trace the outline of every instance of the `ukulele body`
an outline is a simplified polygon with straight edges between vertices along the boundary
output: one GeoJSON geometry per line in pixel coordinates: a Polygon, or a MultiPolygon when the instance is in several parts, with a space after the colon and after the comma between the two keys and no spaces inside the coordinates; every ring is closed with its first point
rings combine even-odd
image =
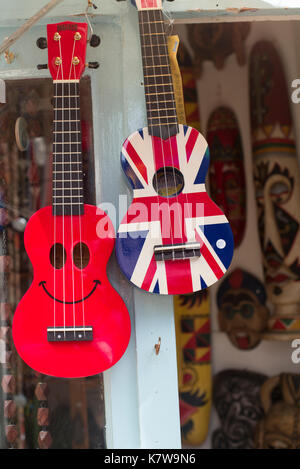
{"type": "Polygon", "coordinates": [[[205,180],[209,163],[209,149],[204,137],[195,129],[187,126],[179,125],[179,133],[166,140],[150,136],[146,127],[132,134],[124,143],[121,155],[121,162],[123,169],[133,188],[133,201],[118,230],[116,245],[117,258],[122,271],[131,282],[146,291],[161,294],[184,294],[198,291],[215,283],[224,275],[231,262],[233,254],[233,238],[231,228],[225,215],[209,197],[205,188],[205,180]],[[156,249],[168,250],[171,246],[187,247],[187,243],[196,243],[200,248],[200,255],[189,257],[188,253],[178,260],[176,256],[166,260],[157,259],[156,249]]]}
{"type": "Polygon", "coordinates": [[[124,302],[110,284],[106,275],[106,265],[114,245],[114,230],[111,222],[105,213],[95,206],[84,205],[84,216],[52,216],[52,206],[41,209],[30,218],[25,233],[25,247],[34,269],[33,283],[19,304],[14,316],[13,325],[13,339],[17,350],[22,359],[31,367],[41,373],[57,377],[74,378],[95,375],[113,366],[124,354],[130,338],[130,318],[124,302]],[[75,261],[74,254],[76,250],[78,255],[78,243],[84,243],[89,253],[89,258],[85,259],[85,266],[82,270],[75,261]],[[54,244],[59,252],[59,244],[65,248],[64,265],[55,265],[62,268],[54,268],[51,250],[54,244]],[[62,341],[49,341],[49,334],[57,339],[59,335],[62,341]],[[92,328],[92,332],[86,332],[87,327],[92,328]]]}

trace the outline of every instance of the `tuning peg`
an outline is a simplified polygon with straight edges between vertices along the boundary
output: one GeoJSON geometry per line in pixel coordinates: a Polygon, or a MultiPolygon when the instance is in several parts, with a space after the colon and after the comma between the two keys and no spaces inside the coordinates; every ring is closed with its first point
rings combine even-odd
{"type": "Polygon", "coordinates": [[[48,64],[38,64],[37,67],[38,70],[47,69],[48,69],[48,64]]]}
{"type": "Polygon", "coordinates": [[[36,44],[38,48],[42,49],[46,49],[47,47],[47,39],[45,37],[41,37],[37,39],[36,44]]]}
{"type": "Polygon", "coordinates": [[[100,37],[98,35],[92,34],[92,35],[89,42],[91,47],[98,47],[100,45],[101,41],[100,37]]]}
{"type": "Polygon", "coordinates": [[[100,64],[99,66],[99,62],[88,62],[88,68],[95,69],[99,68],[100,64]]]}

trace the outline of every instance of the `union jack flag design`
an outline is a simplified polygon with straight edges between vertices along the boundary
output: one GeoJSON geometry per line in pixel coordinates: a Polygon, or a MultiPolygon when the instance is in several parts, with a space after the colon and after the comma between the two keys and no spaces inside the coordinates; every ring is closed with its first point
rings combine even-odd
{"type": "MultiPolygon", "coordinates": [[[[118,230],[116,245],[117,259],[122,270],[129,280],[143,290],[159,294],[185,294],[203,289],[215,283],[224,275],[230,264],[233,254],[233,236],[227,219],[223,213],[209,197],[205,188],[205,178],[209,163],[209,151],[207,143],[202,135],[197,130],[187,126],[179,125],[179,133],[166,140],[150,136],[146,127],[132,134],[125,142],[122,149],[121,158],[122,167],[133,189],[133,200],[118,230]],[[156,260],[154,253],[155,246],[163,246],[182,245],[186,243],[200,243],[200,256],[185,259],[167,260],[156,260]],[[175,177],[175,171],[183,176],[182,188],[173,197],[167,197],[156,189],[155,184],[158,172],[162,168],[170,169],[170,175],[175,177]]],[[[174,178],[174,188],[179,184],[174,178]]]]}

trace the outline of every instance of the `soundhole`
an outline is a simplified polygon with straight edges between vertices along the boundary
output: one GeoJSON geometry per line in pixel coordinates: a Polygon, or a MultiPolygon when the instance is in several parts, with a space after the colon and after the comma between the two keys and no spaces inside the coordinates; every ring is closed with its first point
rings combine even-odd
{"type": "Polygon", "coordinates": [[[65,249],[63,245],[59,243],[55,243],[52,247],[50,251],[50,261],[52,265],[55,269],[61,269],[65,265],[66,259],[66,253],[65,249]]]}
{"type": "Polygon", "coordinates": [[[171,167],[163,167],[158,170],[155,174],[153,178],[153,186],[155,190],[160,196],[165,197],[173,197],[181,193],[184,187],[184,179],[183,175],[177,168],[171,167]]]}
{"type": "Polygon", "coordinates": [[[90,254],[88,246],[84,243],[77,243],[73,251],[73,257],[74,263],[77,268],[82,269],[86,268],[90,260],[90,254]]]}

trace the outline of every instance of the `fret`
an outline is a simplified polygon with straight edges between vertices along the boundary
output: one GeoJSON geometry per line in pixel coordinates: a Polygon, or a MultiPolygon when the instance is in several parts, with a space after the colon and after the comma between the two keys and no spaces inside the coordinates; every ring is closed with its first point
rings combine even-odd
{"type": "Polygon", "coordinates": [[[67,155],[70,154],[68,155],[76,154],[80,154],[81,156],[81,152],[54,152],[55,155],[67,155]]]}
{"type": "Polygon", "coordinates": [[[153,86],[151,87],[155,86],[153,87],[162,86],[173,86],[173,83],[171,82],[167,82],[169,83],[158,83],[148,84],[144,84],[145,87],[150,87],[153,86]]]}
{"type": "Polygon", "coordinates": [[[145,34],[141,33],[141,36],[150,36],[157,35],[161,35],[165,36],[165,32],[159,32],[155,33],[147,33],[145,34]]]}
{"type": "Polygon", "coordinates": [[[160,114],[166,112],[174,111],[174,112],[176,116],[176,111],[177,111],[176,107],[164,107],[166,108],[154,109],[149,109],[149,112],[153,113],[153,112],[157,113],[156,112],[160,114]]]}
{"type": "MultiPolygon", "coordinates": [[[[144,68],[168,68],[169,71],[170,69],[169,63],[166,65],[144,65],[144,68]]],[[[169,74],[170,76],[170,73],[169,74]]]]}
{"type": "Polygon", "coordinates": [[[73,145],[71,144],[78,145],[82,143],[79,141],[74,141],[70,140],[72,141],[65,141],[57,142],[53,142],[54,145],[73,145]]]}
{"type": "Polygon", "coordinates": [[[145,93],[146,96],[156,96],[163,95],[165,96],[170,94],[170,96],[172,96],[174,95],[170,92],[159,92],[157,93],[145,93]]]}
{"type": "Polygon", "coordinates": [[[53,170],[54,175],[55,174],[57,174],[61,173],[59,174],[72,173],[80,173],[83,171],[81,170],[77,170],[67,171],[63,171],[53,170]]]}
{"type": "Polygon", "coordinates": [[[77,202],[73,202],[69,201],[67,202],[53,202],[53,205],[61,205],[59,206],[68,205],[76,205],[77,207],[78,203],[77,202]]]}
{"type": "Polygon", "coordinates": [[[177,116],[172,115],[174,116],[155,117],[148,117],[149,120],[157,120],[160,122],[158,123],[165,124],[161,121],[165,119],[168,121],[166,122],[165,123],[166,124],[173,124],[176,122],[170,122],[169,119],[175,119],[173,118],[177,116]]]}
{"type": "Polygon", "coordinates": [[[80,122],[80,119],[76,119],[74,120],[68,120],[67,122],[64,120],[53,120],[54,123],[66,123],[64,122],[69,123],[80,122]]]}
{"type": "Polygon", "coordinates": [[[79,107],[67,108],[66,107],[60,108],[54,108],[56,107],[52,108],[55,110],[53,111],[69,111],[76,110],[80,110],[80,108],[79,107]]]}
{"type": "MultiPolygon", "coordinates": [[[[62,199],[66,198],[68,199],[72,199],[74,198],[79,199],[83,197],[83,195],[81,194],[76,195],[68,194],[69,195],[64,196],[66,195],[62,196],[56,196],[56,200],[58,199],[62,199]]],[[[62,188],[61,190],[63,190],[62,188]]]]}
{"type": "Polygon", "coordinates": [[[81,165],[82,161],[80,160],[76,161],[72,160],[67,162],[65,160],[63,161],[55,161],[54,164],[64,164],[68,163],[66,164],[70,163],[79,165],[78,164],[80,163],[81,165]]]}
{"type": "Polygon", "coordinates": [[[55,131],[52,133],[57,134],[62,134],[67,133],[69,134],[72,133],[70,134],[75,133],[81,133],[81,131],[80,130],[72,131],[65,130],[63,131],[55,131]]]}
{"type": "Polygon", "coordinates": [[[66,96],[62,95],[56,96],[55,95],[52,97],[57,98],[71,98],[76,97],[74,98],[79,98],[79,95],[68,95],[70,96],[64,95],[66,96]]]}

